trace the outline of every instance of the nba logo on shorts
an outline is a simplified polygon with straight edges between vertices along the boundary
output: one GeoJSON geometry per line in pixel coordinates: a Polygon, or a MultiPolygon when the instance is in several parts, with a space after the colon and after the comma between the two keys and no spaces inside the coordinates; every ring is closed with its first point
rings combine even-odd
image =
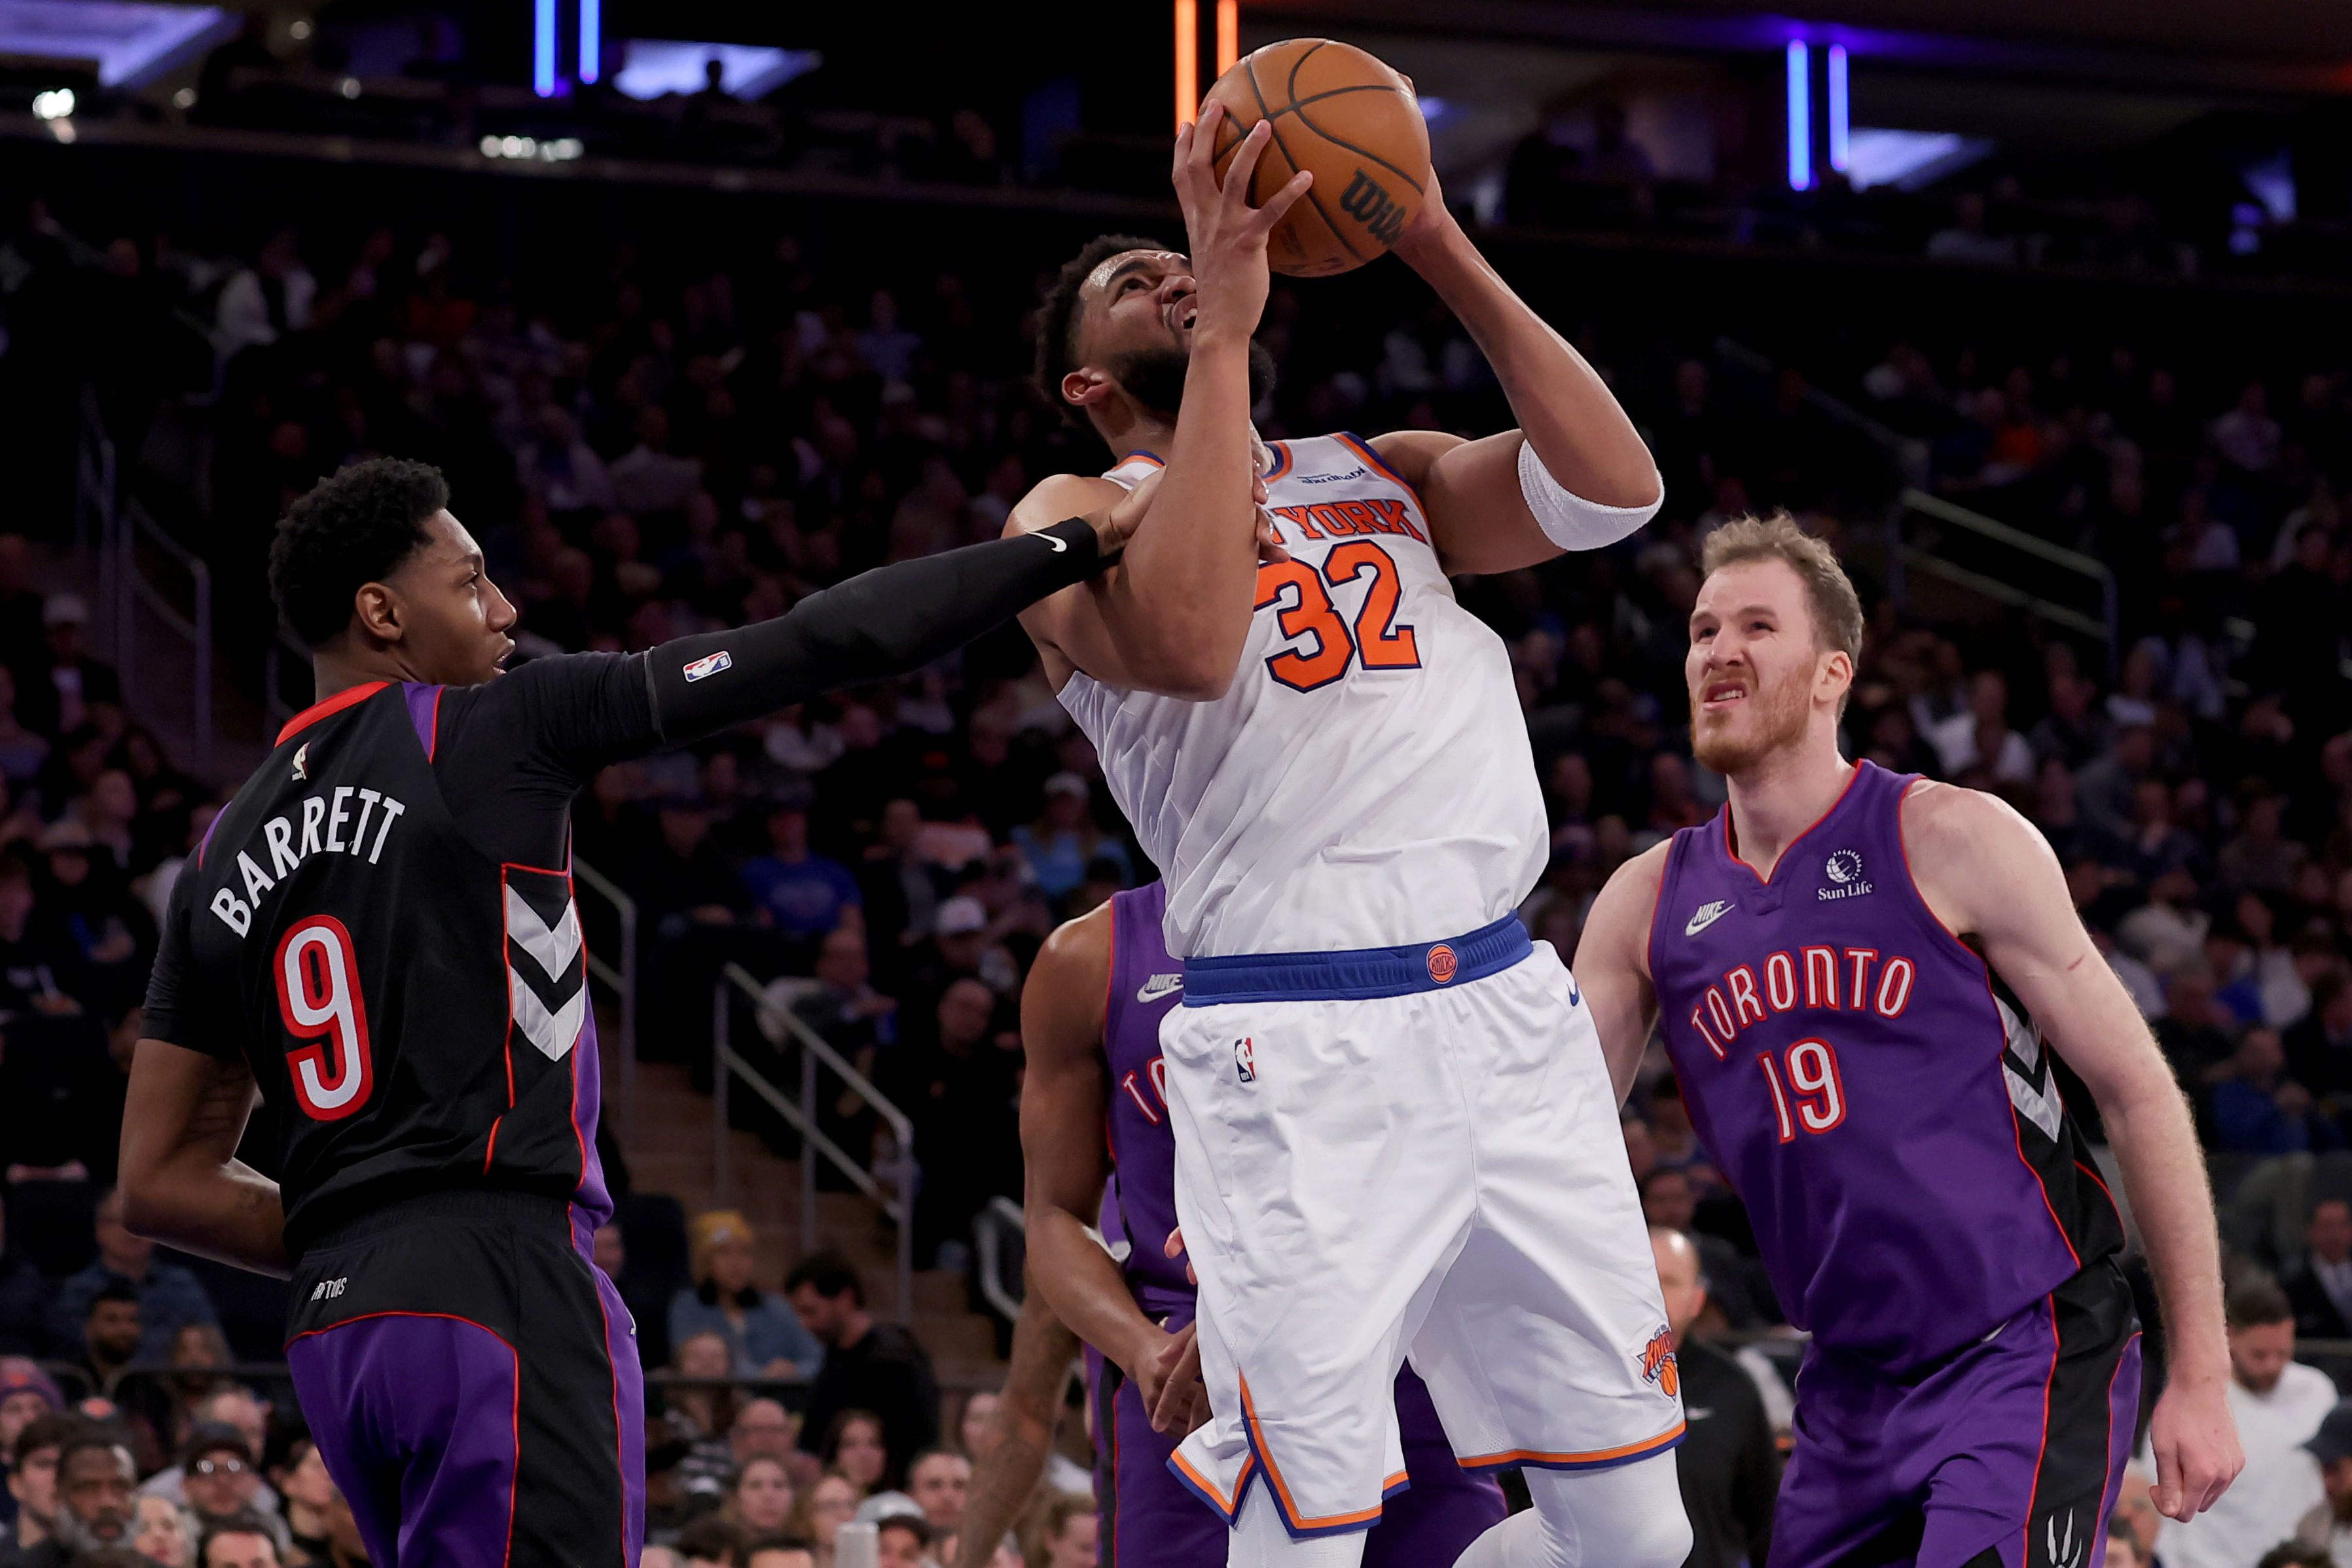
{"type": "Polygon", "coordinates": [[[1677,1397],[1679,1385],[1678,1369],[1671,1331],[1662,1325],[1643,1348],[1640,1357],[1643,1381],[1656,1385],[1664,1395],[1670,1397],[1677,1397]]]}
{"type": "Polygon", "coordinates": [[[1449,945],[1440,944],[1430,948],[1426,957],[1428,974],[1433,983],[1442,986],[1450,982],[1458,970],[1458,961],[1455,954],[1449,945]]]}
{"type": "Polygon", "coordinates": [[[1251,1038],[1243,1038],[1235,1041],[1234,1049],[1238,1081],[1244,1084],[1255,1082],[1256,1078],[1254,1061],[1254,1049],[1251,1038]]]}

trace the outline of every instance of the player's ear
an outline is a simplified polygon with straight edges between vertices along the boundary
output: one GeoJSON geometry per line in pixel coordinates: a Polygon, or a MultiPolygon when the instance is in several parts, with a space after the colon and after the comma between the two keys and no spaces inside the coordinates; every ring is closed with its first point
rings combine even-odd
{"type": "Polygon", "coordinates": [[[1109,397],[1114,384],[1104,371],[1089,367],[1069,371],[1061,382],[1061,392],[1066,403],[1076,408],[1087,408],[1109,397]]]}
{"type": "Polygon", "coordinates": [[[381,582],[371,582],[361,586],[354,597],[354,621],[358,630],[367,636],[380,642],[397,643],[404,637],[403,609],[398,594],[387,585],[381,582]]]}

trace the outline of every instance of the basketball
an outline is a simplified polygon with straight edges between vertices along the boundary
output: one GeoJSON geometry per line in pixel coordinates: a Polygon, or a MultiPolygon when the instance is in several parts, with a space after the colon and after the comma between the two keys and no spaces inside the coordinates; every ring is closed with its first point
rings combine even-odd
{"type": "Polygon", "coordinates": [[[1313,173],[1314,184],[1272,230],[1267,249],[1274,271],[1298,277],[1330,276],[1352,270],[1388,251],[1417,212],[1432,178],[1428,132],[1412,87],[1397,72],[1361,48],[1326,39],[1298,37],[1266,46],[1240,59],[1214,83],[1203,102],[1221,104],[1225,115],[1217,126],[1214,168],[1220,180],[1237,146],[1261,119],[1273,121],[1273,139],[1256,164],[1249,194],[1253,205],[1261,204],[1302,168],[1313,173]]]}

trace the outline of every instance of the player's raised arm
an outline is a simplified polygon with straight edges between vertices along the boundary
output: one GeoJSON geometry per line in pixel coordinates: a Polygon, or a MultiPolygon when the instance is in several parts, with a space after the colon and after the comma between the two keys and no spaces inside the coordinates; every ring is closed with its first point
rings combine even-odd
{"type": "Polygon", "coordinates": [[[1169,1403],[1168,1420],[1159,1419],[1165,1375],[1160,1354],[1177,1340],[1145,1316],[1093,1228],[1108,1174],[1103,1132],[1110,1091],[1101,1046],[1111,956],[1111,911],[1108,904],[1056,929],[1041,948],[1023,992],[1022,1030],[1027,1063],[1020,1110],[1025,1171],[1025,1236],[1034,1283],[1068,1327],[1121,1367],[1161,1430],[1185,1430],[1207,1410],[1196,1382],[1169,1403]]]}
{"type": "Polygon", "coordinates": [[[1560,553],[1610,545],[1643,526],[1663,503],[1663,485],[1654,459],[1612,392],[1591,366],[1499,277],[1452,216],[1434,181],[1394,248],[1454,312],[1495,371],[1520,427],[1473,442],[1435,432],[1396,432],[1370,443],[1384,461],[1421,491],[1440,557],[1450,574],[1502,572],[1533,565],[1560,553]]]}
{"type": "Polygon", "coordinates": [[[2080,1076],[2098,1104],[2156,1281],[2167,1336],[2167,1385],[2155,1410],[2150,1437],[2158,1466],[2158,1507],[2172,1518],[2186,1521],[2218,1500],[2245,1462],[2226,1396],[2231,1371],[2225,1340],[2215,1215],[2188,1106],[2144,1019],[2097,950],[2076,914],[2056,857],[2040,832],[1997,797],[1948,786],[1922,783],[1903,801],[1903,829],[1921,892],[1944,924],[1980,940],[1987,962],[2023,1002],[2053,1047],[2080,1076]]]}
{"type": "Polygon", "coordinates": [[[1630,1092],[1659,1011],[1648,966],[1647,941],[1671,843],[1661,843],[1622,864],[1607,882],[1589,912],[1571,970],[1597,1030],[1617,1097],[1621,1105],[1630,1092]]]}
{"type": "MultiPolygon", "coordinates": [[[[1252,407],[1252,341],[1269,288],[1266,235],[1311,181],[1301,172],[1259,209],[1247,205],[1251,172],[1272,131],[1261,122],[1235,152],[1222,190],[1212,170],[1214,132],[1222,112],[1213,105],[1178,137],[1172,176],[1190,235],[1190,258],[1140,247],[1114,249],[1075,279],[1075,292],[1048,306],[1062,362],[1040,367],[1065,405],[1082,410],[1117,451],[1142,450],[1163,465],[1147,508],[1118,568],[1091,584],[1056,595],[1022,616],[1057,683],[1076,668],[1108,685],[1200,700],[1221,696],[1234,675],[1254,615],[1258,525],[1252,407]]],[[[1008,535],[1034,528],[1061,507],[1099,502],[1113,482],[1062,476],[1041,484],[1007,519],[1008,535]]]]}

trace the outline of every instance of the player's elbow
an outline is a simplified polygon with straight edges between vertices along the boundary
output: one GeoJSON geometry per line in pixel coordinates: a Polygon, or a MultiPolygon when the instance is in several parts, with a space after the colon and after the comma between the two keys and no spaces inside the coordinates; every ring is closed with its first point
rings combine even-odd
{"type": "Polygon", "coordinates": [[[165,1195],[165,1183],[151,1163],[131,1161],[126,1154],[118,1174],[118,1190],[121,1203],[121,1220],[125,1228],[135,1235],[151,1239],[168,1239],[170,1211],[165,1195]]]}

